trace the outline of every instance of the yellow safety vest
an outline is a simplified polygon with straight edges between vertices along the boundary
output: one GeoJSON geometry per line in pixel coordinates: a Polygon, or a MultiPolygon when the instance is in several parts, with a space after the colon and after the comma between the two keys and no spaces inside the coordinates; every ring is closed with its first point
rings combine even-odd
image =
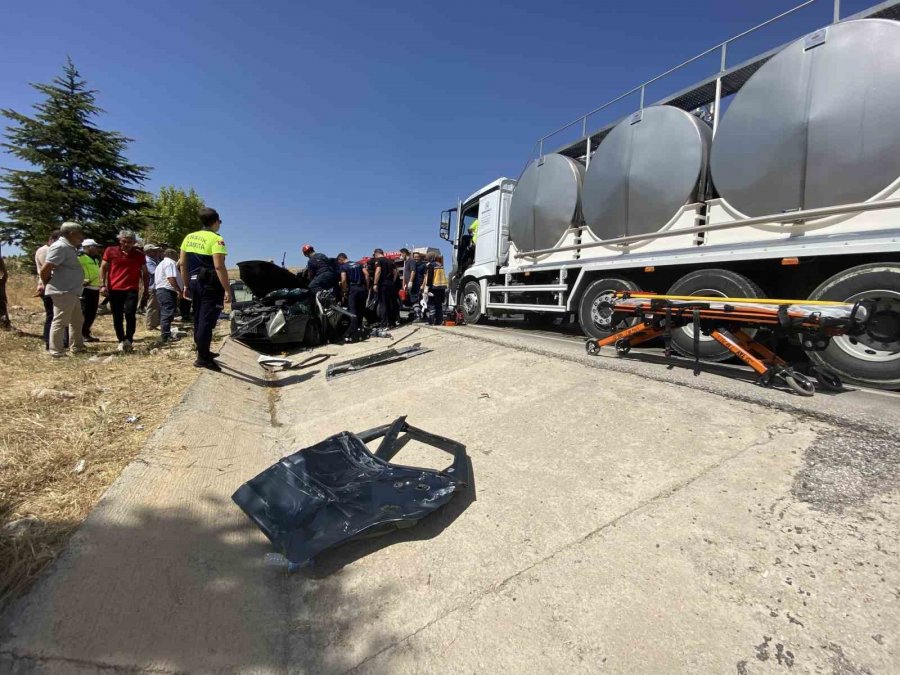
{"type": "Polygon", "coordinates": [[[472,243],[476,245],[477,241],[479,224],[479,219],[477,219],[470,225],[470,230],[472,234],[472,243]]]}
{"type": "Polygon", "coordinates": [[[78,256],[78,259],[83,271],[84,279],[87,283],[87,287],[97,289],[100,285],[100,278],[99,263],[88,254],[84,253],[78,256]]]}

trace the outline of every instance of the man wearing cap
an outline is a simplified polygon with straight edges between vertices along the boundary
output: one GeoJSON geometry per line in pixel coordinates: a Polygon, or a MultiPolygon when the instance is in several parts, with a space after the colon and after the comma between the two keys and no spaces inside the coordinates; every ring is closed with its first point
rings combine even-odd
{"type": "Polygon", "coordinates": [[[83,271],[83,285],[80,302],[83,316],[82,335],[85,342],[97,342],[98,338],[91,336],[91,329],[96,317],[100,294],[100,276],[101,246],[93,239],[85,239],[82,244],[83,253],[77,257],[83,271]]]}
{"type": "Polygon", "coordinates": [[[215,209],[205,207],[198,212],[202,229],[188,234],[181,244],[180,265],[184,283],[184,297],[192,300],[194,320],[194,340],[197,347],[197,358],[193,366],[216,371],[222,370],[213,358],[217,355],[211,351],[213,331],[225,304],[229,282],[225,261],[227,250],[225,243],[219,232],[222,222],[215,209]]]}
{"type": "Polygon", "coordinates": [[[100,269],[101,279],[101,293],[109,297],[119,352],[131,351],[136,325],[136,316],[140,286],[147,281],[147,273],[144,254],[136,248],[137,236],[132,230],[122,230],[118,236],[118,245],[106,247],[100,269]]]}
{"type": "Polygon", "coordinates": [[[61,237],[51,245],[46,255],[46,260],[39,272],[46,296],[50,297],[54,308],[49,340],[50,355],[55,358],[65,357],[64,335],[65,329],[69,326],[73,353],[84,351],[84,343],[81,330],[83,322],[80,300],[84,279],[83,269],[78,259],[77,250],[84,238],[81,226],[73,222],[66,222],[60,227],[61,237]]]}

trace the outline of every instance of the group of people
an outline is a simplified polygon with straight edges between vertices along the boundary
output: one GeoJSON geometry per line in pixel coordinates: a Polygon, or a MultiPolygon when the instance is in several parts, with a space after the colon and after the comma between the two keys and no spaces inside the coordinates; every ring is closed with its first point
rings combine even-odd
{"type": "Polygon", "coordinates": [[[376,247],[371,257],[360,262],[350,261],[346,253],[340,253],[333,259],[316,251],[312,245],[307,244],[302,247],[302,253],[309,259],[305,273],[309,280],[309,288],[314,291],[333,290],[353,316],[348,339],[357,339],[364,331],[364,318],[368,310],[377,309],[379,327],[386,329],[399,325],[401,304],[406,303],[413,313],[413,320],[426,320],[430,325],[443,324],[443,309],[448,288],[448,281],[441,262],[433,251],[424,256],[418,252],[411,253],[407,248],[400,249],[400,260],[396,262],[385,255],[383,249],[376,247]]]}
{"type": "MultiPolygon", "coordinates": [[[[198,215],[201,227],[184,238],[179,251],[150,244],[142,247],[136,234],[128,230],[119,231],[117,244],[103,248],[94,239],[86,239],[81,224],[66,221],[34,255],[39,276],[38,291],[45,305],[44,342],[52,358],[64,358],[67,348],[76,353],[85,350],[85,342],[97,342],[91,331],[101,303],[108,303],[120,352],[132,351],[139,308],[146,308],[147,328],[159,328],[163,343],[179,339],[171,327],[177,313],[193,313],[193,336],[197,351],[196,367],[221,370],[211,349],[213,330],[231,292],[225,262],[227,249],[219,231],[223,222],[214,208],[202,208],[198,215]]],[[[343,252],[333,259],[318,252],[308,243],[301,248],[309,263],[305,271],[311,291],[333,291],[353,317],[349,335],[354,339],[363,335],[366,312],[377,309],[379,326],[385,329],[399,325],[401,302],[409,304],[413,318],[435,325],[442,324],[448,284],[446,273],[435,251],[422,255],[401,248],[399,262],[388,257],[377,247],[370,258],[354,263],[343,252]]],[[[0,318],[5,317],[5,307],[0,307],[0,318]]],[[[0,269],[5,283],[5,267],[0,269]]]]}
{"type": "Polygon", "coordinates": [[[109,304],[119,352],[132,351],[139,309],[145,309],[147,329],[159,328],[164,343],[180,339],[172,327],[178,312],[184,321],[188,312],[194,315],[194,338],[197,348],[196,367],[220,370],[211,349],[212,333],[224,305],[228,279],[224,263],[226,247],[218,232],[221,221],[215,209],[205,208],[199,212],[201,229],[186,236],[179,251],[150,244],[141,247],[136,233],[128,230],[119,231],[117,245],[102,247],[92,239],[86,239],[81,224],[65,222],[34,255],[39,278],[37,289],[45,308],[44,342],[52,358],[64,358],[67,347],[73,353],[84,351],[86,342],[98,341],[91,332],[101,301],[109,304]]]}

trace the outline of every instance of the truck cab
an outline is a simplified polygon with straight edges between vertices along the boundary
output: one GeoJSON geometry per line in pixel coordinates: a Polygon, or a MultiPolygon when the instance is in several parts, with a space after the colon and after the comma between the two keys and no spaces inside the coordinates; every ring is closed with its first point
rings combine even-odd
{"type": "Polygon", "coordinates": [[[500,267],[507,263],[509,254],[508,220],[511,196],[516,184],[515,180],[502,177],[485,186],[465,199],[458,202],[456,207],[443,211],[441,215],[440,237],[452,244],[451,288],[449,302],[451,309],[458,304],[480,305],[468,309],[483,311],[483,299],[486,295],[487,281],[498,274],[500,267]],[[473,246],[471,240],[470,229],[477,220],[478,226],[473,246]]]}

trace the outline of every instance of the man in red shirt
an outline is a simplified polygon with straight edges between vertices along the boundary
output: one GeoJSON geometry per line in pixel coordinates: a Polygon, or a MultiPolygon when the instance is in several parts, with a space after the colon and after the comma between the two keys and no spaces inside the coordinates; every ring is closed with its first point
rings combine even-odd
{"type": "Polygon", "coordinates": [[[144,254],[134,247],[138,238],[134,232],[125,229],[118,234],[119,245],[106,248],[100,270],[101,284],[100,292],[109,298],[119,351],[131,351],[136,326],[136,314],[141,284],[146,280],[148,274],[144,254]]]}

